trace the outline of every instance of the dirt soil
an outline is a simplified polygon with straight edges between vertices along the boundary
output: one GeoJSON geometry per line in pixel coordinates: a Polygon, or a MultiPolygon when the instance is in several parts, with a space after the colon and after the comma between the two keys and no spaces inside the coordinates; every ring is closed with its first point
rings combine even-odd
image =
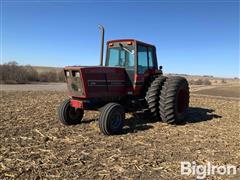
{"type": "MultiPolygon", "coordinates": [[[[167,125],[161,122],[154,122],[147,118],[142,117],[142,120],[138,120],[128,113],[126,124],[123,135],[111,136],[107,137],[102,135],[99,130],[97,120],[98,116],[98,112],[86,112],[82,124],[67,127],[58,122],[57,113],[57,106],[67,97],[65,92],[49,91],[2,91],[0,100],[1,105],[0,120],[0,179],[8,178],[33,179],[47,178],[62,179],[69,179],[73,178],[84,179],[187,179],[196,177],[180,176],[180,161],[195,161],[199,164],[206,164],[208,160],[215,165],[221,165],[230,164],[238,166],[238,171],[237,175],[232,177],[233,179],[240,179],[240,151],[239,144],[240,134],[239,101],[235,100],[228,100],[200,97],[191,97],[191,103],[186,124],[180,125],[167,125]]],[[[217,176],[213,178],[220,179],[231,178],[231,177],[217,176]]]]}
{"type": "Polygon", "coordinates": [[[240,85],[231,86],[227,85],[229,86],[212,87],[198,90],[193,93],[199,94],[215,96],[229,97],[233,97],[240,98],[240,85]]]}
{"type": "Polygon", "coordinates": [[[66,91],[67,89],[67,84],[65,83],[51,83],[45,82],[47,83],[41,83],[23,84],[0,84],[0,90],[3,91],[66,91]]]}

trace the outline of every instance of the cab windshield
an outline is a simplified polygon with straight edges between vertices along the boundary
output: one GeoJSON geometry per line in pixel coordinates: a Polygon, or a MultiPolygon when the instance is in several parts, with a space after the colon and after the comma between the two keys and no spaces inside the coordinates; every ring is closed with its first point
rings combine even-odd
{"type": "Polygon", "coordinates": [[[114,67],[123,67],[127,69],[134,69],[134,46],[125,46],[123,47],[119,47],[109,48],[108,55],[108,62],[107,66],[114,67]]]}

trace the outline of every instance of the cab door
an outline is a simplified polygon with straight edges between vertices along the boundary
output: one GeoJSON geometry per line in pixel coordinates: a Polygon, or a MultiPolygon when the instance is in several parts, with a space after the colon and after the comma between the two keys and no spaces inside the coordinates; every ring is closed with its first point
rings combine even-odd
{"type": "Polygon", "coordinates": [[[142,90],[144,89],[145,83],[152,74],[154,74],[155,70],[154,57],[155,59],[154,49],[153,47],[144,45],[145,44],[138,44],[137,49],[137,74],[135,79],[135,83],[136,87],[135,86],[135,91],[137,95],[141,94],[142,90]]]}

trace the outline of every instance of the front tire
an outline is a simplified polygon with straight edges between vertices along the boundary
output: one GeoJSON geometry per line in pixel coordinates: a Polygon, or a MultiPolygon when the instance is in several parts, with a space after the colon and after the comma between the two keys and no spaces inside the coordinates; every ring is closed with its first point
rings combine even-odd
{"type": "Polygon", "coordinates": [[[159,104],[160,114],[162,121],[168,123],[181,123],[184,119],[186,115],[187,109],[189,106],[189,88],[187,80],[185,78],[177,76],[172,76],[174,77],[168,77],[164,83],[161,92],[159,104]]]}
{"type": "Polygon", "coordinates": [[[119,134],[123,131],[122,130],[124,124],[125,114],[124,109],[120,104],[116,103],[109,103],[103,107],[100,113],[99,120],[99,127],[101,131],[104,135],[110,135],[119,134]]]}
{"type": "Polygon", "coordinates": [[[63,101],[61,105],[59,106],[58,113],[59,118],[60,122],[64,124],[65,125],[73,125],[81,123],[82,117],[83,119],[84,111],[84,110],[79,108],[75,108],[70,105],[70,100],[68,99],[64,101],[63,101]]]}

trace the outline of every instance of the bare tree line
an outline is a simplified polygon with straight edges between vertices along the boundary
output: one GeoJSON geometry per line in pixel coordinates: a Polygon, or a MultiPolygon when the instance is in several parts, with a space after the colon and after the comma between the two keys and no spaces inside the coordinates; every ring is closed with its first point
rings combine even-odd
{"type": "Polygon", "coordinates": [[[212,85],[211,81],[208,79],[197,79],[195,80],[190,80],[189,83],[191,85],[212,85]]]}
{"type": "Polygon", "coordinates": [[[22,84],[34,82],[61,82],[65,81],[64,71],[51,70],[43,72],[39,72],[31,66],[30,65],[22,66],[18,65],[18,63],[14,61],[10,62],[3,64],[0,65],[0,83],[3,84],[22,84]]]}

